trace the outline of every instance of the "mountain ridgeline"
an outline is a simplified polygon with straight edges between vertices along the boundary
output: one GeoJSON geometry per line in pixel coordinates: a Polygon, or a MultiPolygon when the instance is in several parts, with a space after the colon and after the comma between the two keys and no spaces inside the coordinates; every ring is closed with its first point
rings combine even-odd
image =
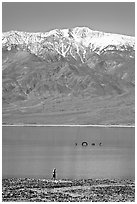
{"type": "MultiPolygon", "coordinates": [[[[3,33],[2,40],[2,62],[3,96],[2,94],[4,107],[9,106],[14,103],[37,99],[44,101],[53,97],[69,97],[74,98],[78,97],[85,98],[90,97],[91,99],[101,97],[100,101],[109,96],[112,98],[118,96],[132,98],[131,103],[134,102],[135,74],[135,41],[134,37],[116,34],[106,33],[91,30],[85,27],[78,27],[71,29],[63,29],[61,30],[57,29],[49,32],[41,33],[32,33],[13,31],[3,33]]],[[[127,100],[123,98],[122,100],[127,100]]]]}

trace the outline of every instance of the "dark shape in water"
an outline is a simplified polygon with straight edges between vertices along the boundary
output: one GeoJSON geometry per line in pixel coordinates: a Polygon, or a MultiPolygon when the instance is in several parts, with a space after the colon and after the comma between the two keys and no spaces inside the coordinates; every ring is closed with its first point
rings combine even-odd
{"type": "Polygon", "coordinates": [[[82,146],[87,146],[89,144],[86,142],[82,142],[82,146]]]}

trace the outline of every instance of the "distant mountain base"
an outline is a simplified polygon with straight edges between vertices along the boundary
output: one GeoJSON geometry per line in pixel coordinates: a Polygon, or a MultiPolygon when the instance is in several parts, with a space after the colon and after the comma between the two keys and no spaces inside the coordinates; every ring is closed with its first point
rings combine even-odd
{"type": "Polygon", "coordinates": [[[63,97],[59,96],[55,97],[50,97],[46,99],[40,100],[28,100],[21,102],[15,102],[8,105],[3,103],[3,125],[29,124],[37,124],[42,125],[46,124],[70,125],[126,125],[130,126],[134,125],[135,121],[134,98],[134,92],[127,92],[129,93],[118,96],[108,96],[104,97],[101,96],[92,98],[91,96],[84,97],[80,96],[75,97],[73,96],[65,96],[63,97]]]}

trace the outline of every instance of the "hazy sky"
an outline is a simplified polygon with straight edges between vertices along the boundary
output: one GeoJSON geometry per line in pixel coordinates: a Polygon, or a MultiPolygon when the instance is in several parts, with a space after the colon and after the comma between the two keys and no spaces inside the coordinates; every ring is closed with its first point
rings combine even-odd
{"type": "Polygon", "coordinates": [[[78,26],[86,26],[94,30],[98,30],[106,32],[119,33],[129,35],[135,35],[135,3],[131,2],[87,2],[86,3],[80,2],[39,2],[41,3],[35,2],[3,2],[2,5],[2,27],[3,31],[15,30],[19,30],[33,32],[42,31],[42,32],[51,30],[57,28],[70,28],[78,26]]]}

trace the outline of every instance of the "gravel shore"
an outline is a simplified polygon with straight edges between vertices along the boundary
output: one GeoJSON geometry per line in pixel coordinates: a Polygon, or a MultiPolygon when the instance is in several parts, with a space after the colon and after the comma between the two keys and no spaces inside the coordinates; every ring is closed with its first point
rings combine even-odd
{"type": "Polygon", "coordinates": [[[13,201],[20,202],[18,201],[35,202],[64,202],[68,201],[77,202],[85,202],[83,201],[92,202],[120,202],[118,201],[125,202],[135,202],[135,181],[126,179],[125,180],[115,179],[90,179],[68,180],[56,180],[56,181],[45,179],[22,178],[9,178],[11,179],[4,178],[2,181],[2,201],[13,201]]]}

